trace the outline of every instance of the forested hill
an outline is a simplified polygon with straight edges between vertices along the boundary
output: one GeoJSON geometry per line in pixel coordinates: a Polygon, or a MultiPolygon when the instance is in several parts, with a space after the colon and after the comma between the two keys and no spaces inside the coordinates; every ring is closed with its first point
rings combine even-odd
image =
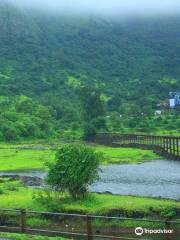
{"type": "MultiPolygon", "coordinates": [[[[142,112],[151,115],[156,110],[165,106],[170,91],[180,90],[180,32],[179,28],[180,22],[180,16],[168,17],[156,19],[146,19],[126,21],[117,21],[91,16],[69,16],[33,11],[17,8],[5,0],[1,0],[0,5],[0,91],[1,121],[0,138],[7,131],[7,125],[3,131],[2,125],[8,120],[15,132],[19,119],[28,115],[32,120],[29,124],[30,130],[24,134],[25,137],[31,134],[32,123],[38,122],[39,136],[43,136],[45,130],[50,129],[55,125],[59,127],[74,122],[81,122],[79,98],[77,96],[77,89],[82,85],[90,85],[94,84],[100,88],[103,96],[106,100],[106,112],[111,113],[135,115],[142,112]],[[42,112],[29,111],[26,107],[16,107],[23,103],[40,107],[42,112]],[[46,110],[49,114],[49,126],[42,127],[40,123],[46,110]]],[[[23,121],[26,131],[27,120],[23,121]]]]}

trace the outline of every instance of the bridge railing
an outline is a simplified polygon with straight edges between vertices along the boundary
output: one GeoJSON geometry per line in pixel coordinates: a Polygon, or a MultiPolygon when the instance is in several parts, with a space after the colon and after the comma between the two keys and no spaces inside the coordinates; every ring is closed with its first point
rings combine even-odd
{"type": "Polygon", "coordinates": [[[170,136],[161,136],[153,135],[133,134],[129,134],[109,133],[99,133],[96,137],[95,141],[98,143],[115,147],[121,146],[128,147],[141,147],[149,149],[152,149],[161,155],[170,158],[177,160],[180,160],[180,137],[170,136]]]}

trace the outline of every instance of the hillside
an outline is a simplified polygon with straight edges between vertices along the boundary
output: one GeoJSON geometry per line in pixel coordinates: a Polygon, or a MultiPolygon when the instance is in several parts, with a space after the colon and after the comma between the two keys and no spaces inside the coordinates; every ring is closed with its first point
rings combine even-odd
{"type": "Polygon", "coordinates": [[[153,117],[155,110],[165,110],[169,92],[180,89],[180,46],[179,42],[180,36],[179,26],[180,22],[180,16],[152,19],[146,19],[126,21],[117,21],[89,16],[85,17],[58,15],[21,9],[14,6],[6,1],[0,1],[0,109],[1,113],[0,120],[0,139],[5,140],[16,139],[17,136],[24,138],[29,137],[33,138],[56,135],[58,130],[80,130],[83,123],[81,113],[82,109],[78,94],[78,88],[83,85],[89,86],[94,85],[98,86],[105,101],[105,115],[110,115],[112,120],[108,120],[108,130],[123,130],[129,127],[135,131],[147,131],[147,125],[153,126],[151,131],[156,131],[156,125],[166,125],[165,130],[177,130],[180,122],[179,117],[168,113],[158,118],[153,117]],[[139,116],[143,113],[145,117],[139,121],[139,116]],[[121,113],[123,119],[118,118],[121,113]],[[8,129],[9,135],[5,136],[8,129]]]}

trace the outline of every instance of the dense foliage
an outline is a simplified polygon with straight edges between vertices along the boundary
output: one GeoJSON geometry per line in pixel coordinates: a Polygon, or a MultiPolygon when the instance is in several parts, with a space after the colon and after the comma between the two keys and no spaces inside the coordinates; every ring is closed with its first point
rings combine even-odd
{"type": "Polygon", "coordinates": [[[75,199],[84,197],[88,189],[88,186],[95,182],[98,178],[98,168],[102,157],[100,153],[98,153],[92,148],[88,147],[84,145],[63,145],[58,151],[56,155],[56,159],[55,163],[48,164],[49,170],[48,174],[47,179],[48,184],[53,187],[53,189],[61,191],[68,191],[73,198],[75,199]]]}
{"type": "Polygon", "coordinates": [[[80,138],[83,125],[88,136],[90,129],[96,131],[93,127],[104,130],[129,131],[128,129],[134,129],[134,131],[159,131],[178,130],[179,116],[176,112],[168,113],[167,107],[168,93],[180,89],[180,72],[179,63],[180,47],[179,43],[180,33],[179,29],[180,17],[174,16],[155,19],[145,19],[129,21],[116,21],[96,17],[84,16],[66,16],[20,9],[8,3],[8,0],[0,1],[0,85],[1,117],[0,140],[12,140],[16,138],[29,137],[41,138],[56,135],[57,131],[76,132],[80,138]],[[84,117],[82,101],[83,97],[90,100],[85,105],[91,103],[95,116],[90,116],[92,121],[84,117]],[[22,95],[28,97],[31,106],[24,109],[19,109],[18,102],[22,95]],[[93,98],[89,92],[91,86],[95,86],[98,91],[98,97],[93,98]],[[160,122],[154,115],[155,110],[163,110],[160,122]],[[106,115],[107,127],[102,118],[106,115]],[[85,91],[83,96],[81,90],[85,91]]]}
{"type": "Polygon", "coordinates": [[[48,108],[25,96],[21,96],[11,99],[10,98],[1,96],[0,99],[0,140],[9,141],[14,140],[18,140],[21,138],[45,138],[43,137],[54,135],[55,129],[54,125],[55,121],[54,114],[52,108],[48,108]]]}

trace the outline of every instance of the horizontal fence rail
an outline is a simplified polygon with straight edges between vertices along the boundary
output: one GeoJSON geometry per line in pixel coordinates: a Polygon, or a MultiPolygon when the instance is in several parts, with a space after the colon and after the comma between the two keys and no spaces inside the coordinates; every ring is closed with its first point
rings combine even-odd
{"type": "MultiPolygon", "coordinates": [[[[134,237],[126,237],[120,236],[120,234],[123,229],[119,227],[119,235],[111,235],[102,234],[94,232],[93,223],[94,220],[108,220],[106,221],[115,220],[120,222],[124,221],[132,221],[137,223],[137,226],[141,226],[141,222],[148,223],[163,224],[164,228],[169,229],[173,227],[177,228],[177,234],[179,233],[180,227],[180,221],[162,220],[143,219],[125,218],[120,217],[98,216],[92,215],[74,214],[60,213],[48,212],[44,212],[28,211],[24,209],[0,209],[0,231],[3,232],[22,233],[42,235],[51,236],[57,236],[70,237],[76,239],[86,239],[90,240],[97,239],[117,239],[132,240],[139,239],[143,240],[147,239],[136,237],[134,233],[134,237]],[[54,219],[55,216],[59,221],[70,218],[75,222],[78,218],[83,220],[85,224],[85,231],[74,232],[70,231],[65,231],[60,227],[56,230],[51,229],[51,225],[49,230],[48,226],[44,229],[37,227],[30,228],[28,225],[28,221],[32,215],[35,217],[39,216],[48,217],[54,219]],[[14,226],[10,220],[10,224],[2,224],[2,217],[4,217],[7,221],[7,217],[11,218],[17,216],[19,221],[14,226]]],[[[166,239],[170,239],[168,235],[166,239]]]]}
{"type": "Polygon", "coordinates": [[[106,145],[114,147],[121,147],[119,146],[126,147],[133,147],[138,148],[151,149],[155,152],[164,157],[175,160],[180,160],[180,137],[168,136],[145,135],[131,134],[108,133],[98,133],[95,139],[95,142],[106,145]]]}

